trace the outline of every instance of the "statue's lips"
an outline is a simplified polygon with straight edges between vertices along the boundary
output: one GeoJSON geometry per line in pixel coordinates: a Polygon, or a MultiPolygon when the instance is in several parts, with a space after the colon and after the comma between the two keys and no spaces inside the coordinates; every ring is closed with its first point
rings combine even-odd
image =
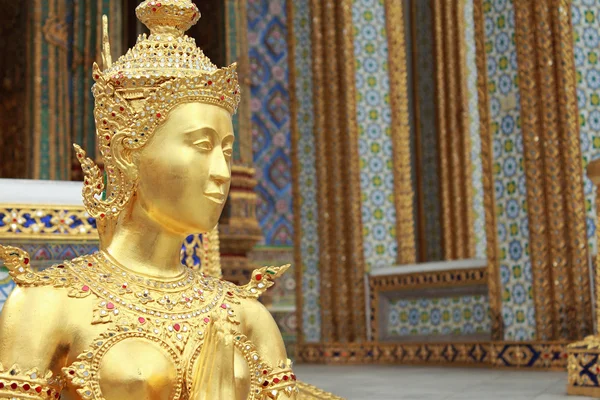
{"type": "Polygon", "coordinates": [[[219,192],[213,192],[209,193],[204,193],[206,197],[215,202],[219,204],[221,204],[225,201],[226,197],[225,195],[219,192]]]}

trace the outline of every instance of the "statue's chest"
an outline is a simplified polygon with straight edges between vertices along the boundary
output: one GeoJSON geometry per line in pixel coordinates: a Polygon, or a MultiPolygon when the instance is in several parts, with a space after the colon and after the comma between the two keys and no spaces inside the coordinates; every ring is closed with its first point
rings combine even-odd
{"type": "MultiPolygon", "coordinates": [[[[66,398],[79,399],[149,399],[164,400],[186,399],[192,383],[204,339],[213,323],[212,319],[218,316],[220,324],[226,325],[228,330],[239,338],[244,337],[236,333],[239,329],[236,313],[238,289],[218,280],[203,277],[191,272],[178,281],[167,283],[141,279],[118,270],[113,270],[100,255],[93,257],[88,257],[70,265],[69,269],[74,273],[69,296],[78,298],[86,304],[87,323],[81,325],[71,352],[80,353],[76,360],[70,360],[70,365],[62,370],[68,384],[66,398]]],[[[242,343],[238,341],[238,349],[242,348],[242,343]]]]}

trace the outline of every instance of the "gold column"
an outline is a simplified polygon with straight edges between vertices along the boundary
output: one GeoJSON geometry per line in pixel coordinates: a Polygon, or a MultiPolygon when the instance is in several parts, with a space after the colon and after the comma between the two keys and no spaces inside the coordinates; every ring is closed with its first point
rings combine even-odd
{"type": "Polygon", "coordinates": [[[366,333],[363,278],[365,270],[362,237],[358,151],[358,129],[356,121],[356,107],[354,75],[354,45],[351,13],[353,1],[313,0],[311,4],[314,116],[314,132],[316,145],[317,165],[318,206],[320,211],[319,228],[320,247],[321,341],[326,342],[351,342],[364,340],[366,333]]]}
{"type": "Polygon", "coordinates": [[[574,73],[572,31],[567,16],[561,15],[571,9],[567,4],[560,13],[552,9],[559,6],[558,0],[525,0],[514,3],[519,82],[521,99],[525,170],[527,182],[527,196],[534,289],[537,340],[574,339],[583,336],[591,331],[589,280],[587,276],[588,264],[585,230],[585,214],[583,196],[583,184],[575,92],[575,80],[569,75],[574,73]]]}
{"type": "Polygon", "coordinates": [[[391,133],[393,149],[394,193],[396,212],[396,232],[398,247],[397,264],[411,264],[416,262],[417,249],[415,241],[414,216],[413,209],[414,193],[412,177],[410,128],[408,106],[407,67],[404,25],[403,0],[385,0],[385,6],[387,39],[388,47],[388,69],[390,80],[391,126],[391,133]]]}
{"type": "Polygon", "coordinates": [[[432,0],[434,19],[434,35],[435,43],[437,127],[440,158],[440,175],[444,258],[448,260],[456,259],[473,258],[475,251],[475,244],[473,198],[471,183],[472,165],[471,167],[468,104],[468,92],[466,78],[466,55],[464,34],[464,0],[432,0]]]}
{"type": "Polygon", "coordinates": [[[482,180],[484,196],[485,226],[487,244],[486,253],[488,264],[488,281],[487,279],[489,297],[492,335],[492,340],[504,340],[503,330],[501,286],[498,253],[498,247],[496,209],[494,190],[492,138],[487,72],[487,62],[486,57],[483,6],[483,0],[474,0],[473,6],[475,33],[477,76],[478,106],[480,121],[481,153],[482,165],[482,180]]]}

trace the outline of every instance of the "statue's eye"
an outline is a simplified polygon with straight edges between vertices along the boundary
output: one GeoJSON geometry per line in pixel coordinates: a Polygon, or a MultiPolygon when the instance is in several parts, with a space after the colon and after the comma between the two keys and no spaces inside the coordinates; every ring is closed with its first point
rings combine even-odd
{"type": "Polygon", "coordinates": [[[209,140],[204,139],[202,140],[201,140],[194,142],[194,145],[200,149],[203,150],[209,151],[213,149],[213,145],[212,144],[209,140]]]}
{"type": "Polygon", "coordinates": [[[232,149],[230,148],[226,148],[223,150],[223,154],[227,157],[231,157],[232,155],[232,149]]]}

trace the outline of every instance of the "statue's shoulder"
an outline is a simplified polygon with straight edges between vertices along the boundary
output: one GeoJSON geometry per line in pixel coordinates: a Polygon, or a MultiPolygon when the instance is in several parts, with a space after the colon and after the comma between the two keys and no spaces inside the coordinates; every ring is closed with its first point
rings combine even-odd
{"type": "Polygon", "coordinates": [[[288,265],[278,266],[280,267],[267,266],[257,269],[252,272],[251,279],[247,284],[239,286],[225,280],[207,275],[201,272],[196,272],[199,278],[211,286],[222,285],[225,292],[230,296],[242,298],[258,299],[266,290],[274,285],[274,281],[280,276],[284,274],[290,267],[289,263],[288,265]]]}
{"type": "Polygon", "coordinates": [[[42,271],[34,271],[31,267],[31,259],[29,255],[26,251],[16,247],[0,245],[0,257],[9,274],[18,287],[39,287],[46,286],[55,288],[66,287],[70,287],[76,279],[71,270],[64,264],[57,264],[42,271]]]}
{"type": "Polygon", "coordinates": [[[268,289],[275,284],[275,280],[286,272],[290,268],[290,264],[279,266],[280,267],[268,266],[254,270],[251,276],[250,282],[248,284],[238,287],[246,297],[257,299],[268,289]]]}

